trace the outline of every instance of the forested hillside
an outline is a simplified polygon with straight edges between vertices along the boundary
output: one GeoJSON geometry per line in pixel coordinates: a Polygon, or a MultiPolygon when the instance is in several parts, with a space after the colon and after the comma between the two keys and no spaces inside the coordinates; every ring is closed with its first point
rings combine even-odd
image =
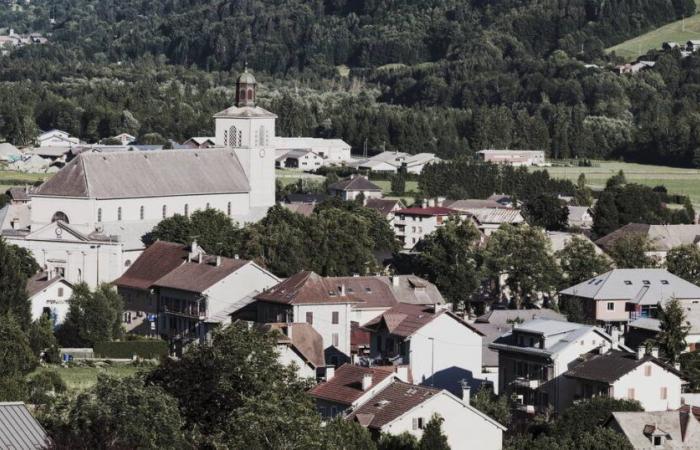
{"type": "Polygon", "coordinates": [[[658,62],[654,69],[634,76],[618,76],[605,68],[615,62],[602,50],[617,42],[694,12],[693,0],[462,1],[458,0],[243,0],[225,1],[203,0],[36,0],[20,7],[0,6],[0,27],[12,27],[19,32],[39,31],[50,37],[50,45],[26,47],[0,59],[0,135],[15,143],[29,143],[38,128],[58,127],[92,141],[126,131],[142,137],[155,133],[178,140],[211,132],[210,115],[229,103],[235,73],[247,62],[263,85],[263,103],[281,115],[279,134],[342,137],[359,150],[366,140],[370,149],[395,148],[411,152],[434,151],[447,158],[488,147],[545,148],[552,157],[621,158],[686,166],[700,165],[700,85],[697,56],[682,60],[675,54],[649,55],[658,62]]]}

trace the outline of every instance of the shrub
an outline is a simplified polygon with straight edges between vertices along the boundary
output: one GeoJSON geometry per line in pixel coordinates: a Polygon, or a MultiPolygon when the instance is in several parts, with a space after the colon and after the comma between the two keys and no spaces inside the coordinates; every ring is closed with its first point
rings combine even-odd
{"type": "Polygon", "coordinates": [[[37,404],[43,404],[47,403],[57,394],[64,393],[67,389],[66,384],[57,372],[53,370],[44,370],[30,377],[27,383],[28,393],[28,399],[30,403],[37,404]]]}
{"type": "Polygon", "coordinates": [[[164,357],[168,355],[168,345],[165,341],[159,340],[144,340],[142,341],[122,341],[100,342],[96,343],[94,347],[94,353],[96,357],[109,358],[131,358],[135,355],[139,357],[148,359],[164,357]]]}

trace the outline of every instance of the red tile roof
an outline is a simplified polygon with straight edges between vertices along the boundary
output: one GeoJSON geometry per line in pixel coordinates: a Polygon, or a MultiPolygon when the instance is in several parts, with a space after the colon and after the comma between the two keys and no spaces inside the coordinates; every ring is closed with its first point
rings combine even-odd
{"type": "Polygon", "coordinates": [[[189,248],[181,244],[162,241],[156,241],[144,251],[121,277],[114,281],[114,284],[118,286],[145,290],[149,289],[156,281],[184,263],[187,259],[189,252],[189,248]]]}
{"type": "Polygon", "coordinates": [[[156,281],[153,286],[168,288],[198,293],[202,293],[212,286],[236,271],[251,262],[247,260],[226,258],[220,257],[220,265],[216,265],[217,257],[206,255],[201,263],[197,261],[186,262],[168,273],[164,276],[156,281]]]}
{"type": "Polygon", "coordinates": [[[47,272],[39,272],[33,276],[28,279],[26,285],[26,291],[28,296],[31,297],[41,291],[49,287],[57,282],[63,282],[70,286],[70,284],[60,276],[50,277],[47,272]]]}
{"type": "Polygon", "coordinates": [[[440,315],[447,314],[455,320],[479,335],[483,336],[483,333],[465,322],[445,309],[440,310],[435,314],[433,306],[399,303],[379,316],[366,323],[363,327],[372,331],[376,331],[384,325],[389,333],[396,336],[405,337],[409,337],[440,315]]]}
{"type": "Polygon", "coordinates": [[[290,345],[309,363],[315,368],[324,367],[325,363],[324,349],[322,336],[309,324],[305,323],[270,323],[261,325],[262,329],[268,331],[276,330],[278,334],[277,339],[278,344],[290,345]],[[289,330],[290,326],[292,331],[290,339],[289,335],[289,330]]]}
{"type": "Polygon", "coordinates": [[[333,402],[345,405],[350,405],[365,393],[362,389],[362,379],[365,374],[372,374],[372,386],[375,386],[382,381],[393,374],[393,372],[382,369],[363,367],[349,364],[345,364],[337,369],[333,378],[329,381],[318,384],[309,391],[310,395],[316,398],[333,402]]]}
{"type": "Polygon", "coordinates": [[[400,381],[394,381],[394,382],[367,401],[348,416],[348,420],[357,420],[363,426],[374,429],[379,429],[385,425],[395,420],[402,415],[408,412],[441,392],[437,389],[405,383],[400,381]]]}
{"type": "Polygon", "coordinates": [[[428,207],[424,208],[416,207],[411,207],[398,210],[394,213],[399,214],[409,215],[426,216],[440,216],[456,214],[463,215],[466,213],[449,208],[441,207],[428,207]]]}

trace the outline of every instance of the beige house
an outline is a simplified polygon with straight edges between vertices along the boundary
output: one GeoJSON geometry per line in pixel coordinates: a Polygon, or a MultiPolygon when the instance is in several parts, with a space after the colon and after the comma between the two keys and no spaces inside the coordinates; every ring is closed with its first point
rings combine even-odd
{"type": "Polygon", "coordinates": [[[344,200],[355,200],[361,195],[366,199],[373,199],[382,198],[382,191],[380,187],[370,181],[366,177],[359,175],[353,175],[351,178],[331,184],[328,188],[331,195],[336,196],[344,200]]]}
{"type": "Polygon", "coordinates": [[[545,152],[540,150],[499,150],[489,149],[476,152],[477,158],[481,161],[496,164],[504,164],[516,166],[537,166],[545,164],[545,152]]]}

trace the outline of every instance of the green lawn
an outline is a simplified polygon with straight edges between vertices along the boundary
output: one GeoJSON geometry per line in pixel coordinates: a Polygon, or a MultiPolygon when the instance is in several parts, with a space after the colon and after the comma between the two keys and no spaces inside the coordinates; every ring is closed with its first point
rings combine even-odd
{"type": "Polygon", "coordinates": [[[405,191],[405,195],[398,197],[390,195],[391,191],[391,180],[372,180],[372,184],[373,183],[382,188],[382,191],[386,199],[387,198],[399,198],[403,200],[408,205],[412,205],[414,198],[418,192],[418,181],[406,181],[405,191]]]}
{"type": "Polygon", "coordinates": [[[44,371],[57,371],[70,390],[83,390],[92,386],[96,383],[98,374],[103,373],[111,375],[120,378],[136,374],[140,370],[144,370],[144,368],[135,366],[130,364],[114,364],[101,367],[64,367],[56,366],[44,367],[37,369],[37,372],[44,371]]]}
{"type": "Polygon", "coordinates": [[[694,39],[700,39],[700,0],[696,0],[696,14],[683,20],[676,21],[606,49],[607,52],[615,51],[616,54],[627,59],[633,59],[645,53],[651,49],[660,49],[663,42],[671,41],[683,44],[689,40],[694,39]]]}
{"type": "Polygon", "coordinates": [[[575,182],[580,174],[584,172],[589,186],[595,188],[600,188],[604,187],[606,180],[620,170],[623,170],[628,181],[650,186],[664,185],[670,193],[688,195],[694,204],[700,205],[700,170],[676,168],[670,167],[617,162],[593,161],[595,167],[551,167],[547,168],[550,175],[555,178],[569,179],[575,182]]]}
{"type": "Polygon", "coordinates": [[[17,172],[15,171],[0,170],[0,192],[4,192],[11,187],[17,186],[21,186],[25,184],[32,184],[37,181],[41,181],[49,178],[52,174],[41,174],[17,172]]]}

